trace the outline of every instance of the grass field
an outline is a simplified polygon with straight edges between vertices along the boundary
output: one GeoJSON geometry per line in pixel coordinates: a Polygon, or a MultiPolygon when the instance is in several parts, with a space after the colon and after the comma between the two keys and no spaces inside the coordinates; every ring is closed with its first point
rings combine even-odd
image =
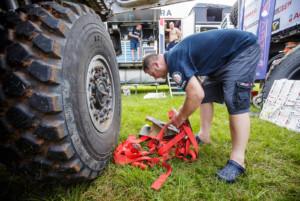
{"type": "MultiPolygon", "coordinates": [[[[7,172],[4,167],[0,165],[1,200],[9,200],[4,198],[19,200],[108,200],[224,200],[300,200],[300,134],[277,126],[271,123],[262,120],[257,117],[251,117],[251,134],[246,153],[246,166],[247,174],[232,186],[219,181],[215,177],[215,173],[225,165],[231,150],[231,144],[228,121],[228,115],[225,106],[216,104],[211,133],[212,145],[200,145],[198,160],[192,163],[184,162],[178,159],[169,160],[173,172],[159,191],[151,189],[151,185],[166,169],[159,166],[143,170],[126,165],[115,165],[111,161],[101,176],[92,182],[69,185],[49,185],[26,181],[7,172]]],[[[127,139],[128,134],[138,134],[142,126],[146,124],[145,119],[148,115],[167,122],[168,111],[173,107],[177,109],[184,102],[184,95],[172,98],[166,93],[168,97],[164,99],[143,99],[144,93],[138,93],[138,95],[122,96],[122,120],[119,143],[127,139]]],[[[198,132],[200,123],[198,110],[189,118],[194,132],[198,132]]],[[[250,108],[254,111],[259,112],[254,108],[250,108]]]]}

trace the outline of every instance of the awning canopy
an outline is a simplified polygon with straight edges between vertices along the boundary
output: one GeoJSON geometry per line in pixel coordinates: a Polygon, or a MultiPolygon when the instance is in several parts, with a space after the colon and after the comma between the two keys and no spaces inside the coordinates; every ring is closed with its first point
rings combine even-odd
{"type": "Polygon", "coordinates": [[[108,20],[110,22],[150,22],[157,21],[160,19],[160,15],[161,9],[148,9],[146,10],[142,10],[131,12],[118,14],[113,16],[113,17],[108,20]]]}

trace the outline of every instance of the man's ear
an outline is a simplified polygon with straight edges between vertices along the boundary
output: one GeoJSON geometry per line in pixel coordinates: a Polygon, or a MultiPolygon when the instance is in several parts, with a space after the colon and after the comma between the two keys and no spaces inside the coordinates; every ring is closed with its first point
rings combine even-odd
{"type": "Polygon", "coordinates": [[[156,69],[159,68],[158,62],[157,61],[153,61],[152,63],[152,67],[156,69]]]}

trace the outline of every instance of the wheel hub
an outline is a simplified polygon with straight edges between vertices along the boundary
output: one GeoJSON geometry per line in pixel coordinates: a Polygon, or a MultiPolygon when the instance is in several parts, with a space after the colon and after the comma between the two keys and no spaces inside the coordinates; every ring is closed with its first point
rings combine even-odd
{"type": "Polygon", "coordinates": [[[114,89],[113,89],[111,72],[107,62],[101,55],[96,55],[90,62],[87,74],[87,85],[86,83],[87,89],[87,100],[90,116],[94,125],[98,131],[103,132],[107,131],[111,124],[113,115],[113,104],[114,100],[113,97],[113,93],[114,89]]]}
{"type": "Polygon", "coordinates": [[[109,98],[108,96],[110,89],[109,87],[106,87],[106,83],[101,81],[97,84],[96,90],[94,90],[97,107],[99,105],[101,107],[105,107],[105,104],[109,98]]]}

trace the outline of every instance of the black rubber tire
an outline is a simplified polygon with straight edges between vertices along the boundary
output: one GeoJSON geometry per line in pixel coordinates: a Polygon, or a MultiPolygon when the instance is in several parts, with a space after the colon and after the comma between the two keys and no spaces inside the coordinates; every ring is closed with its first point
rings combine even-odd
{"type": "Polygon", "coordinates": [[[112,42],[99,16],[90,8],[86,6],[67,2],[60,4],[53,2],[42,2],[44,3],[26,6],[14,12],[7,13],[0,19],[3,23],[0,27],[1,42],[0,65],[1,78],[0,91],[0,161],[6,165],[8,169],[14,172],[36,180],[67,182],[90,180],[96,178],[101,173],[108,163],[113,151],[117,144],[120,130],[121,118],[121,93],[119,75],[116,58],[112,42]],[[107,88],[109,99],[105,99],[112,109],[106,112],[105,130],[99,131],[92,122],[92,117],[89,112],[88,98],[87,79],[89,64],[95,55],[100,55],[107,64],[110,73],[104,75],[104,71],[96,71],[111,82],[107,88]]]}
{"type": "Polygon", "coordinates": [[[271,66],[274,61],[282,58],[285,56],[285,53],[280,53],[276,55],[269,59],[268,64],[268,70],[269,70],[271,66]]]}
{"type": "Polygon", "coordinates": [[[230,20],[234,26],[235,27],[237,27],[238,21],[238,1],[236,1],[231,8],[230,15],[230,20]]]}
{"type": "Polygon", "coordinates": [[[264,85],[262,93],[263,93],[263,100],[265,101],[268,96],[268,95],[275,80],[283,79],[283,78],[295,80],[300,80],[300,45],[298,45],[298,46],[285,55],[279,63],[272,67],[266,79],[265,85],[264,85]]]}
{"type": "MultiPolygon", "coordinates": [[[[274,66],[273,62],[276,60],[283,58],[285,55],[285,53],[280,53],[276,55],[270,58],[269,57],[268,64],[267,73],[266,78],[270,75],[271,71],[269,70],[274,68],[274,66]]],[[[264,82],[262,83],[265,83],[265,80],[263,80],[264,82]]],[[[262,89],[264,87],[263,85],[262,89]]]]}

